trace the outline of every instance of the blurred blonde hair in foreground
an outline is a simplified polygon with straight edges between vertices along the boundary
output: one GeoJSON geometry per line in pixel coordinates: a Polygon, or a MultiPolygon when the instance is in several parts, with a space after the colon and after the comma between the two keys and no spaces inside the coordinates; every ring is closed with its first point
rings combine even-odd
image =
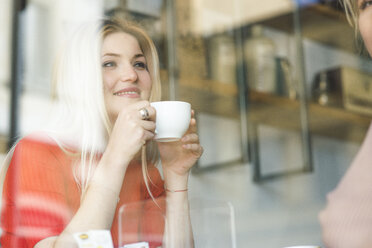
{"type": "Polygon", "coordinates": [[[358,8],[357,1],[355,0],[342,0],[345,10],[347,19],[351,25],[357,29],[358,29],[358,20],[357,22],[358,14],[358,8]]]}
{"type": "MultiPolygon", "coordinates": [[[[118,18],[100,20],[84,24],[69,37],[58,54],[54,68],[52,81],[53,87],[53,100],[57,104],[53,112],[53,117],[42,131],[55,140],[56,142],[67,155],[78,157],[74,170],[75,180],[81,189],[81,195],[83,195],[89,183],[99,156],[103,152],[112,129],[105,106],[103,88],[101,57],[101,50],[102,40],[110,34],[118,32],[124,32],[132,35],[137,39],[146,59],[152,83],[152,87],[149,101],[159,101],[161,97],[161,89],[158,56],[154,43],[141,27],[131,22],[118,18]]],[[[14,145],[6,157],[0,173],[1,193],[6,172],[14,150],[14,145]]],[[[158,161],[158,155],[153,141],[147,145],[147,155],[154,164],[158,161]]],[[[143,150],[143,159],[142,163],[146,185],[147,185],[146,161],[145,150],[143,150]]]]}

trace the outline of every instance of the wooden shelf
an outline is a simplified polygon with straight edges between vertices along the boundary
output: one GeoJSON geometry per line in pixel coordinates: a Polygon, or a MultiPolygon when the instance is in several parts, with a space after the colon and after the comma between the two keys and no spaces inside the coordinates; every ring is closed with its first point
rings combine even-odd
{"type": "MultiPolygon", "coordinates": [[[[347,141],[351,141],[361,143],[363,140],[371,121],[371,117],[359,115],[341,108],[322,106],[315,103],[309,103],[309,125],[311,134],[324,136],[347,141]]],[[[298,101],[264,93],[252,92],[250,96],[251,105],[250,110],[250,116],[252,121],[263,124],[285,129],[300,130],[300,105],[298,101]]]]}
{"type": "MultiPolygon", "coordinates": [[[[196,111],[231,118],[239,119],[238,90],[236,84],[227,84],[212,80],[203,79],[192,77],[181,77],[178,82],[179,84],[178,89],[179,95],[177,99],[179,100],[191,102],[193,107],[196,111]]],[[[328,107],[311,102],[308,103],[309,111],[309,122],[310,132],[314,135],[319,135],[347,141],[362,142],[370,123],[371,117],[362,115],[348,111],[342,108],[328,107]]],[[[300,105],[299,101],[276,95],[251,91],[248,97],[249,105],[248,113],[251,121],[279,128],[291,130],[300,130],[300,105]]],[[[167,83],[163,83],[163,96],[168,96],[168,87],[167,83]]],[[[161,71],[162,82],[168,82],[166,71],[161,71]]],[[[167,101],[166,97],[162,99],[167,101]]]]}
{"type": "MultiPolygon", "coordinates": [[[[355,36],[354,29],[349,24],[344,13],[327,6],[319,4],[312,5],[301,10],[300,17],[302,32],[304,37],[321,43],[353,53],[359,53],[358,49],[355,43],[355,36]]],[[[261,24],[290,33],[293,33],[294,29],[293,20],[293,13],[282,15],[260,22],[261,24]]]]}
{"type": "MultiPolygon", "coordinates": [[[[216,81],[191,76],[189,77],[181,77],[178,81],[178,95],[177,100],[186,101],[192,103],[192,107],[195,111],[239,119],[239,109],[236,85],[232,83],[230,84],[223,83],[216,81]]],[[[167,100],[168,93],[169,91],[167,81],[168,83],[168,77],[166,71],[161,71],[162,89],[163,100],[167,100]]]]}

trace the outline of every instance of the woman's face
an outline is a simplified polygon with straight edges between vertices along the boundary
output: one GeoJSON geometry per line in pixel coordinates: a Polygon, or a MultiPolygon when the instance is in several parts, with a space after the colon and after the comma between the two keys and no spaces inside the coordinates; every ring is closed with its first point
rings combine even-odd
{"type": "Polygon", "coordinates": [[[129,34],[122,32],[116,32],[108,35],[103,41],[101,59],[104,88],[104,96],[106,108],[111,121],[115,121],[120,111],[127,106],[137,101],[144,100],[148,100],[150,95],[152,83],[147,67],[146,59],[142,51],[136,38],[129,34]]]}
{"type": "Polygon", "coordinates": [[[358,2],[357,3],[359,11],[359,18],[358,20],[360,32],[363,39],[365,45],[370,55],[372,56],[372,0],[354,0],[358,2]]]}

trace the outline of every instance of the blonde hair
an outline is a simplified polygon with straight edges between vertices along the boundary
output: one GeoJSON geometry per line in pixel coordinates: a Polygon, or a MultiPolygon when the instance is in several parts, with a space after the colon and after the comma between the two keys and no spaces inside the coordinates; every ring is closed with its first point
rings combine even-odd
{"type": "MultiPolygon", "coordinates": [[[[159,61],[157,51],[155,46],[152,40],[142,28],[137,24],[125,20],[120,18],[113,18],[113,19],[104,21],[103,28],[103,39],[109,35],[113,33],[122,32],[132,35],[136,38],[144,55],[146,59],[148,69],[152,82],[152,87],[149,100],[151,102],[160,101],[161,97],[161,86],[159,68],[159,61]]],[[[145,147],[143,147],[141,152],[142,170],[145,184],[148,191],[153,200],[155,200],[150,190],[148,181],[150,180],[147,169],[147,154],[149,154],[150,160],[152,163],[156,163],[159,159],[155,143],[152,141],[145,147]],[[146,147],[148,147],[148,153],[146,153],[146,147]]]]}
{"type": "MultiPolygon", "coordinates": [[[[105,105],[103,90],[101,59],[101,52],[102,42],[110,33],[123,32],[133,35],[137,40],[147,61],[148,69],[152,82],[152,87],[149,101],[159,101],[161,97],[161,86],[159,72],[159,62],[156,48],[151,39],[139,25],[120,19],[116,18],[102,20],[81,26],[64,45],[57,58],[54,68],[52,81],[54,90],[53,97],[59,102],[58,109],[58,117],[52,121],[51,126],[47,131],[66,154],[77,157],[73,170],[75,179],[81,190],[81,198],[87,189],[100,155],[105,149],[112,127],[105,105]],[[79,152],[71,152],[73,149],[79,152]]],[[[147,152],[143,147],[142,156],[142,166],[145,182],[148,190],[147,155],[153,164],[159,160],[157,150],[154,142],[149,142],[147,152]]],[[[1,186],[12,155],[12,148],[2,168],[1,181],[1,186]]]]}
{"type": "Polygon", "coordinates": [[[358,10],[357,1],[355,0],[343,0],[343,5],[345,10],[346,16],[347,19],[350,25],[355,28],[355,29],[357,33],[359,29],[358,20],[359,11],[358,10]]]}
{"type": "Polygon", "coordinates": [[[359,23],[358,18],[359,20],[359,9],[358,4],[356,0],[342,0],[342,2],[345,12],[347,20],[349,23],[354,29],[354,36],[356,48],[360,55],[368,55],[367,51],[360,33],[359,23]]]}

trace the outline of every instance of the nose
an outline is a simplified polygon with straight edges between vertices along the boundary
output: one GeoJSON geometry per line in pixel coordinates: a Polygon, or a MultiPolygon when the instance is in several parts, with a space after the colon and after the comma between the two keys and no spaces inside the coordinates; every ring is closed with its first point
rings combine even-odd
{"type": "Polygon", "coordinates": [[[121,74],[120,77],[121,81],[126,82],[136,82],[138,78],[137,72],[136,71],[134,67],[133,69],[133,66],[129,64],[130,65],[123,66],[125,67],[121,70],[121,74]]]}

